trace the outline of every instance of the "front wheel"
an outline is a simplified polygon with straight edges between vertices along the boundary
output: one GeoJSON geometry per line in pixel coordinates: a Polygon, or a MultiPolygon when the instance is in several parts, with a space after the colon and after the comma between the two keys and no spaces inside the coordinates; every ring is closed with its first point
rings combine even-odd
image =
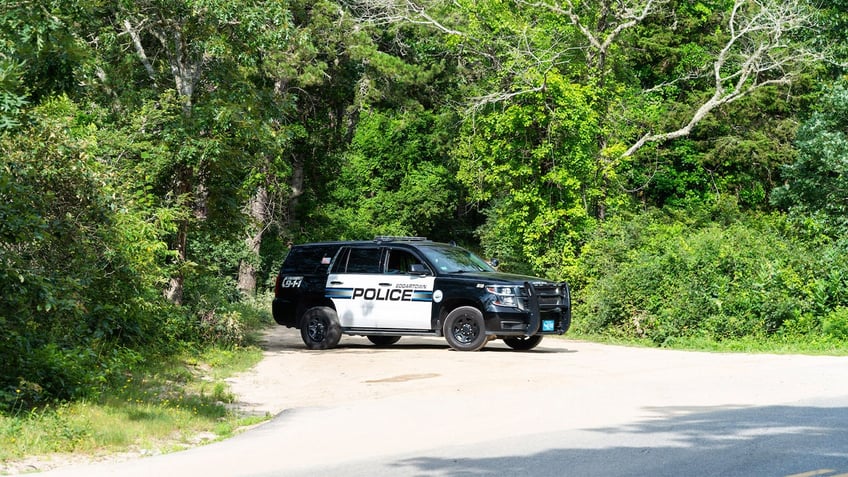
{"type": "Polygon", "coordinates": [[[446,317],[443,329],[443,333],[449,345],[454,349],[458,351],[476,351],[482,348],[488,340],[485,331],[485,323],[482,314],[477,308],[469,306],[463,306],[451,311],[446,317]]]}
{"type": "Polygon", "coordinates": [[[330,307],[322,306],[309,308],[304,314],[301,329],[301,334],[303,341],[309,350],[320,350],[333,348],[339,343],[341,336],[341,329],[336,311],[330,307]]]}
{"type": "Polygon", "coordinates": [[[543,335],[534,335],[529,337],[519,336],[506,337],[502,339],[510,348],[522,351],[533,349],[542,341],[543,335]]]}

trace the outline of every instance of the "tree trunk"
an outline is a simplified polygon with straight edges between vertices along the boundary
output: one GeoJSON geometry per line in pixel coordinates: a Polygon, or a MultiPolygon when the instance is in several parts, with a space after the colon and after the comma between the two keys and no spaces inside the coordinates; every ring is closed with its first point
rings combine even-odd
{"type": "Polygon", "coordinates": [[[255,294],[257,287],[257,270],[256,263],[259,259],[259,255],[264,233],[266,229],[267,221],[267,216],[266,212],[269,199],[268,193],[266,187],[259,187],[256,193],[251,199],[248,207],[248,211],[251,221],[249,235],[245,242],[250,254],[250,258],[240,260],[237,286],[240,292],[251,297],[255,294]]]}
{"type": "MultiPolygon", "coordinates": [[[[177,305],[183,304],[183,287],[185,278],[183,268],[187,258],[187,241],[189,225],[189,218],[181,218],[178,225],[177,235],[172,249],[176,255],[176,272],[170,277],[168,286],[163,293],[166,299],[177,305]]],[[[192,189],[192,170],[186,166],[181,165],[175,189],[177,194],[178,200],[182,201],[187,199],[192,189]]]]}
{"type": "Polygon", "coordinates": [[[292,169],[292,173],[289,184],[290,188],[290,196],[287,213],[287,225],[291,226],[295,224],[297,219],[297,209],[299,198],[304,193],[304,161],[295,154],[291,163],[292,169]]]}

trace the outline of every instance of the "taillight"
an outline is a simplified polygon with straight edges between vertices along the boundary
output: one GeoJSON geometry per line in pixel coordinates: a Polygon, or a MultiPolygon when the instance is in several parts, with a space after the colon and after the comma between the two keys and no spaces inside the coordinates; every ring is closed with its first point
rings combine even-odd
{"type": "Polygon", "coordinates": [[[282,277],[279,273],[276,279],[274,291],[275,293],[275,297],[280,297],[282,288],[281,286],[282,282],[282,277]]]}

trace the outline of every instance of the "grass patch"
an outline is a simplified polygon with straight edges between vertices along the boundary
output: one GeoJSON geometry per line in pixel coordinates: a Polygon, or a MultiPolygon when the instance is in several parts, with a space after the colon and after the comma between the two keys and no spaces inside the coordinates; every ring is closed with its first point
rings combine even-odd
{"type": "Polygon", "coordinates": [[[619,335],[589,334],[570,331],[564,337],[570,339],[582,340],[615,345],[683,350],[734,353],[791,354],[848,356],[848,341],[827,337],[787,337],[777,336],[766,338],[745,337],[718,341],[706,338],[694,337],[688,337],[669,339],[660,346],[648,339],[629,338],[619,335]]]}
{"type": "Polygon", "coordinates": [[[224,319],[210,322],[210,336],[202,336],[198,343],[185,343],[181,353],[162,357],[155,350],[143,359],[127,363],[118,376],[105,380],[97,398],[47,405],[33,409],[26,408],[24,397],[27,389],[17,390],[21,397],[10,413],[0,414],[0,474],[15,469],[16,462],[80,460],[80,456],[98,458],[117,453],[157,454],[179,450],[228,437],[240,429],[266,420],[269,416],[247,416],[239,414],[230,407],[235,399],[224,379],[237,373],[248,370],[262,359],[262,351],[256,344],[263,329],[273,322],[270,312],[270,298],[265,294],[254,298],[231,304],[219,314],[224,319]]]}
{"type": "Polygon", "coordinates": [[[101,399],[49,406],[8,416],[0,416],[0,462],[9,462],[32,456],[46,456],[59,453],[82,453],[94,457],[118,452],[164,453],[227,437],[240,428],[262,421],[267,417],[241,416],[227,406],[235,400],[223,379],[238,372],[249,369],[261,359],[263,353],[257,346],[238,348],[209,348],[197,353],[187,353],[125,374],[117,387],[103,393],[101,399]]]}

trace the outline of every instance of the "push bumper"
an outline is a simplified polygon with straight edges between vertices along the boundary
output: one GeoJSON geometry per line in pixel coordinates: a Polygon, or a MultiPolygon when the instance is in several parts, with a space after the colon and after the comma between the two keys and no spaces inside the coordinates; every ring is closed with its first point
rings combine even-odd
{"type": "Polygon", "coordinates": [[[560,335],[565,333],[570,328],[571,320],[571,304],[570,289],[565,282],[549,286],[538,286],[526,281],[524,285],[525,295],[525,303],[522,309],[508,307],[490,306],[485,313],[487,331],[488,335],[507,336],[560,335]]]}

